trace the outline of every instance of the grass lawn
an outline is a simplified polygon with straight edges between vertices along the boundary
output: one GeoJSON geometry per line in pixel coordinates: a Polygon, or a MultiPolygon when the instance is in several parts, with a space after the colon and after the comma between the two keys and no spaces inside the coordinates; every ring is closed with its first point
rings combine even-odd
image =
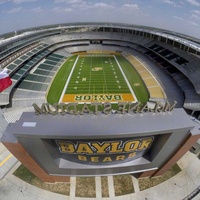
{"type": "Polygon", "coordinates": [[[131,177],[130,175],[118,175],[113,177],[114,181],[115,194],[116,196],[120,196],[128,194],[134,193],[134,189],[131,177]]]}
{"type": "Polygon", "coordinates": [[[92,198],[96,197],[95,181],[95,177],[77,177],[76,180],[76,196],[79,197],[94,197],[92,198]]]}
{"type": "MultiPolygon", "coordinates": [[[[58,193],[69,196],[70,194],[70,183],[59,183],[51,184],[45,183],[41,181],[27,169],[22,165],[14,172],[14,175],[26,182],[31,184],[37,187],[53,192],[58,193]]],[[[89,198],[96,197],[95,178],[96,177],[76,177],[76,197],[85,197],[89,198]]],[[[146,178],[138,179],[140,191],[144,190],[157,185],[169,179],[179,173],[181,170],[177,164],[176,163],[173,167],[161,176],[152,178],[146,178]]],[[[134,193],[134,189],[132,180],[131,175],[115,175],[117,176],[113,176],[114,186],[115,195],[118,196],[134,193]]],[[[106,176],[102,176],[101,179],[101,184],[102,196],[103,198],[108,197],[109,197],[109,190],[108,179],[106,176]]]]}
{"type": "Polygon", "coordinates": [[[104,177],[101,177],[101,183],[102,197],[109,197],[109,193],[108,178],[106,176],[102,176],[104,177]]]}
{"type": "Polygon", "coordinates": [[[70,184],[68,183],[59,183],[51,184],[45,183],[43,182],[34,175],[26,168],[22,165],[19,166],[19,167],[13,174],[24,181],[39,188],[50,191],[52,192],[61,194],[69,196],[70,192],[70,184]]]}
{"type": "Polygon", "coordinates": [[[159,184],[165,181],[179,173],[181,171],[180,167],[176,164],[175,165],[171,167],[171,169],[166,172],[161,176],[149,178],[145,178],[139,179],[139,185],[140,191],[150,188],[159,184]]]}

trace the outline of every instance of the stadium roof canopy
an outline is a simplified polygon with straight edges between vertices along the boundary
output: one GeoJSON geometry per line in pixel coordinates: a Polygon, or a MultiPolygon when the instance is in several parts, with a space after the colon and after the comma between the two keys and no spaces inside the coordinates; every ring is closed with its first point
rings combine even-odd
{"type": "Polygon", "coordinates": [[[14,39],[22,37],[26,35],[30,35],[35,33],[36,32],[41,32],[51,30],[60,29],[81,28],[92,28],[105,27],[114,28],[129,29],[148,33],[166,38],[178,42],[196,50],[196,51],[200,51],[200,39],[199,39],[179,33],[172,31],[157,28],[145,26],[128,24],[123,23],[119,23],[95,22],[88,22],[86,23],[71,23],[57,24],[44,26],[29,28],[30,29],[25,29],[6,34],[0,36],[2,38],[0,41],[0,46],[5,43],[10,41],[10,39],[14,39]],[[4,39],[8,37],[8,35],[12,38],[4,39]],[[18,33],[18,35],[15,34],[18,33]]]}

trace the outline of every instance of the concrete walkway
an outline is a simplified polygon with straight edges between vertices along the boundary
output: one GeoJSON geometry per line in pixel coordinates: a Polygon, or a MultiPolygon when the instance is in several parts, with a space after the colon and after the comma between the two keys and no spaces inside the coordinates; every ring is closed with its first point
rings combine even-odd
{"type": "MultiPolygon", "coordinates": [[[[11,170],[18,161],[5,147],[1,142],[0,144],[0,180],[4,178],[5,175],[6,177],[6,174],[11,170]]],[[[1,138],[1,134],[0,136],[1,138]]]]}
{"type": "MultiPolygon", "coordinates": [[[[0,182],[0,199],[5,200],[56,200],[54,199],[63,200],[91,200],[96,199],[115,200],[135,200],[133,199],[140,200],[181,200],[183,199],[200,185],[200,161],[193,153],[187,152],[183,158],[179,160],[178,165],[181,167],[182,171],[178,174],[167,181],[157,186],[147,189],[141,192],[138,185],[138,180],[134,177],[132,178],[135,191],[135,193],[127,195],[121,196],[116,197],[114,189],[113,178],[112,176],[108,176],[109,192],[109,198],[102,198],[101,191],[101,177],[95,177],[96,183],[96,198],[81,198],[75,196],[76,184],[76,178],[71,178],[70,187],[70,196],[61,195],[44,190],[31,185],[19,179],[12,174],[20,164],[15,165],[12,169],[0,182]]],[[[200,200],[200,194],[199,194],[192,200],[200,200]]]]}

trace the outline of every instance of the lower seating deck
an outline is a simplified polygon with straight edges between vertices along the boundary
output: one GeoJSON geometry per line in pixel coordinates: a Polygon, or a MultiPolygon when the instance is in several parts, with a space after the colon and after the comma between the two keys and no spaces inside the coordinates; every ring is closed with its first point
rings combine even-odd
{"type": "Polygon", "coordinates": [[[167,98],[165,93],[161,86],[158,82],[153,76],[146,68],[143,64],[139,62],[136,58],[129,54],[125,53],[123,53],[124,57],[131,63],[138,72],[142,78],[144,82],[145,83],[150,95],[150,99],[165,99],[167,98]]]}

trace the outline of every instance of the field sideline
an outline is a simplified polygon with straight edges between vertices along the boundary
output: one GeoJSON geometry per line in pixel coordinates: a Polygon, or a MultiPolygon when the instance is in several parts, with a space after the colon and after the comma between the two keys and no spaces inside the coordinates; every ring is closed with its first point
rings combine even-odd
{"type": "Polygon", "coordinates": [[[69,57],[64,64],[60,69],[54,79],[51,86],[47,96],[47,101],[51,104],[59,102],[99,102],[109,102],[113,103],[123,101],[129,101],[134,102],[139,101],[142,103],[148,101],[149,97],[147,89],[142,80],[137,72],[133,67],[124,57],[120,55],[98,54],[81,54],[69,57]]]}

